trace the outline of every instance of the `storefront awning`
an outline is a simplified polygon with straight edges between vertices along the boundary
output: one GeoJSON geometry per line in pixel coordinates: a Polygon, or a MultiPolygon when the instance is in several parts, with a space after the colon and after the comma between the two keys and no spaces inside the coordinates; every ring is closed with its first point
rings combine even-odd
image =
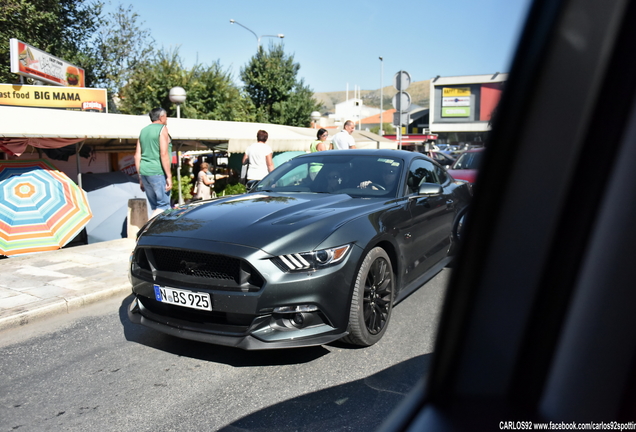
{"type": "MultiPolygon", "coordinates": [[[[98,151],[133,151],[135,146],[140,130],[150,123],[148,115],[139,116],[58,110],[54,109],[14,107],[0,107],[0,137],[9,138],[58,138],[81,139],[98,151]]],[[[256,141],[257,130],[264,129],[269,133],[268,143],[275,152],[308,150],[310,142],[316,139],[316,129],[257,123],[168,118],[168,129],[173,141],[182,150],[200,150],[208,148],[226,148],[229,153],[243,153],[247,147],[256,141]]],[[[396,148],[396,143],[378,135],[363,131],[354,131],[353,135],[358,148],[396,148]]]]}

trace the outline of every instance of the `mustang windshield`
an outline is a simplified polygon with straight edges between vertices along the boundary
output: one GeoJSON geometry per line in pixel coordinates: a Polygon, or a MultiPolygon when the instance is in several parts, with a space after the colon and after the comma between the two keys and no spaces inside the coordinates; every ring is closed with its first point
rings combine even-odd
{"type": "Polygon", "coordinates": [[[399,159],[373,156],[339,155],[335,152],[320,153],[298,157],[287,162],[279,167],[262,180],[252,191],[256,192],[260,191],[291,192],[307,192],[337,194],[346,194],[363,197],[395,197],[402,177],[403,160],[399,159]]]}

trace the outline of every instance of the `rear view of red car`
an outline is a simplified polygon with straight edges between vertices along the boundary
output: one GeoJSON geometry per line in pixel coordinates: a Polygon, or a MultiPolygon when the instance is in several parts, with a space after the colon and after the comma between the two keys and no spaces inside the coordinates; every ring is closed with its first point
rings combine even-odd
{"type": "Polygon", "coordinates": [[[448,172],[453,178],[467,181],[471,184],[475,182],[483,154],[484,148],[475,148],[463,152],[452,165],[448,172]]]}

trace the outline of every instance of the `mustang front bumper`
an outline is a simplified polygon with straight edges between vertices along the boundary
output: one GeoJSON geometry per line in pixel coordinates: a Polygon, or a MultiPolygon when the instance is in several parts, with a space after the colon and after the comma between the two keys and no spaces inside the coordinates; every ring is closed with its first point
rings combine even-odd
{"type": "Polygon", "coordinates": [[[130,278],[135,298],[128,308],[128,315],[131,321],[177,337],[250,350],[312,346],[329,343],[347,335],[347,330],[352,286],[361,252],[360,248],[352,247],[345,259],[336,265],[315,271],[299,272],[285,272],[272,261],[272,256],[260,250],[241,246],[199,241],[192,241],[187,249],[147,243],[138,245],[131,258],[130,278]],[[207,293],[211,296],[212,311],[198,310],[158,301],[155,296],[154,285],[207,293]]]}

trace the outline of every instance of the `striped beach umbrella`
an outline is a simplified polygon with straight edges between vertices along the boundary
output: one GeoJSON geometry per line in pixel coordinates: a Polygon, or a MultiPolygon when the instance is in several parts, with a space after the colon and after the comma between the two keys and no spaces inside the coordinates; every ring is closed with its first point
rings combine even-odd
{"type": "Polygon", "coordinates": [[[0,254],[8,256],[20,254],[46,251],[59,249],[68,243],[81,231],[91,218],[92,214],[85,192],[47,160],[40,159],[36,160],[22,160],[0,161],[0,254]]]}

